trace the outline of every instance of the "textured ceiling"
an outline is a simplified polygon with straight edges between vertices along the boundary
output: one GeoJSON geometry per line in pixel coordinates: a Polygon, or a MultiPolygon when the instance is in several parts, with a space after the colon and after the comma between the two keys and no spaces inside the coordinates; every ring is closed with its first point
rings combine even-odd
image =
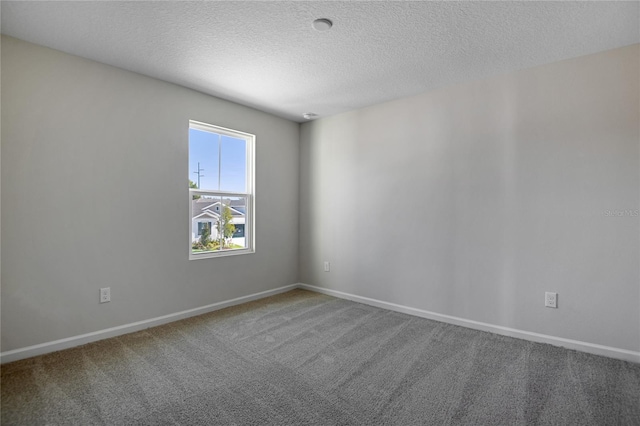
{"type": "Polygon", "coordinates": [[[115,2],[109,1],[61,2],[1,1],[1,29],[4,34],[192,88],[297,121],[303,121],[302,114],[311,111],[322,117],[461,82],[477,79],[640,42],[640,3],[636,2],[318,2],[218,2],[115,2]],[[329,32],[318,32],[311,27],[315,18],[330,18],[335,24],[329,32]]]}

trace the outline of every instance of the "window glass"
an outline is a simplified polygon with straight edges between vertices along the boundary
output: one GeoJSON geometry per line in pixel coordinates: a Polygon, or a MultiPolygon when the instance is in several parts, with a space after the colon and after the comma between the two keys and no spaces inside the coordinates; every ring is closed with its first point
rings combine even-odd
{"type": "Polygon", "coordinates": [[[253,224],[252,193],[254,136],[197,122],[190,122],[189,137],[189,179],[190,205],[190,258],[194,259],[218,256],[229,253],[253,252],[253,224]]]}

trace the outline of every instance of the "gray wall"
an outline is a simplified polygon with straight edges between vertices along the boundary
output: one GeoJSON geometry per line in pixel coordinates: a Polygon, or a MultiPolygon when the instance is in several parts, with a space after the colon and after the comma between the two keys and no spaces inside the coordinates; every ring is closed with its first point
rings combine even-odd
{"type": "Polygon", "coordinates": [[[301,282],[475,321],[635,351],[640,350],[639,201],[640,88],[639,45],[635,45],[485,80],[448,88],[304,124],[301,128],[301,282]],[[559,292],[559,310],[544,308],[544,291],[559,292]],[[331,272],[322,272],[322,260],[331,260],[331,272]]]}
{"type": "Polygon", "coordinates": [[[2,192],[2,288],[1,292],[2,352],[164,315],[298,282],[298,198],[299,124],[153,79],[2,36],[2,192]],[[256,134],[257,192],[256,254],[188,261],[189,199],[187,189],[187,143],[189,118],[256,134]],[[98,305],[98,288],[111,286],[112,303],[98,305]]]}
{"type": "Polygon", "coordinates": [[[638,45],[445,89],[303,124],[298,149],[299,125],[260,112],[156,80],[2,36],[1,256],[2,352],[173,313],[301,281],[315,285],[467,319],[630,350],[640,350],[640,218],[625,211],[640,209],[640,98],[638,45]],[[189,118],[257,134],[257,252],[251,255],[188,261],[187,131],[189,118]],[[554,311],[543,306],[543,291],[558,291],[560,308],[554,311]],[[112,303],[98,305],[98,287],[112,287],[112,303]],[[321,272],[324,259],[332,262],[331,273],[321,272]],[[298,255],[298,217],[300,221],[300,251],[298,255]]]}

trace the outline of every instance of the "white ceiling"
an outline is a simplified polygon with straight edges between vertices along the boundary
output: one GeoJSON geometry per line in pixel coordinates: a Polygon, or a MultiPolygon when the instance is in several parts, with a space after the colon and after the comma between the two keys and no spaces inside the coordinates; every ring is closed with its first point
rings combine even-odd
{"type": "Polygon", "coordinates": [[[305,111],[327,116],[465,81],[477,79],[640,42],[640,2],[451,2],[333,1],[259,2],[107,1],[61,2],[1,1],[1,29],[4,34],[185,86],[301,122],[305,111]],[[311,27],[315,18],[330,18],[335,24],[329,32],[318,32],[311,27]]]}

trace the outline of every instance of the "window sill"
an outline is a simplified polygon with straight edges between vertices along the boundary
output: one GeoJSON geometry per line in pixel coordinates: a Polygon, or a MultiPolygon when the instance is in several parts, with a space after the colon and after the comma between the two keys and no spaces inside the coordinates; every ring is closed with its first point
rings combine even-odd
{"type": "Polygon", "coordinates": [[[250,249],[242,249],[219,251],[214,252],[190,253],[189,256],[189,260],[194,260],[215,258],[231,256],[243,255],[255,253],[255,249],[250,249]]]}

